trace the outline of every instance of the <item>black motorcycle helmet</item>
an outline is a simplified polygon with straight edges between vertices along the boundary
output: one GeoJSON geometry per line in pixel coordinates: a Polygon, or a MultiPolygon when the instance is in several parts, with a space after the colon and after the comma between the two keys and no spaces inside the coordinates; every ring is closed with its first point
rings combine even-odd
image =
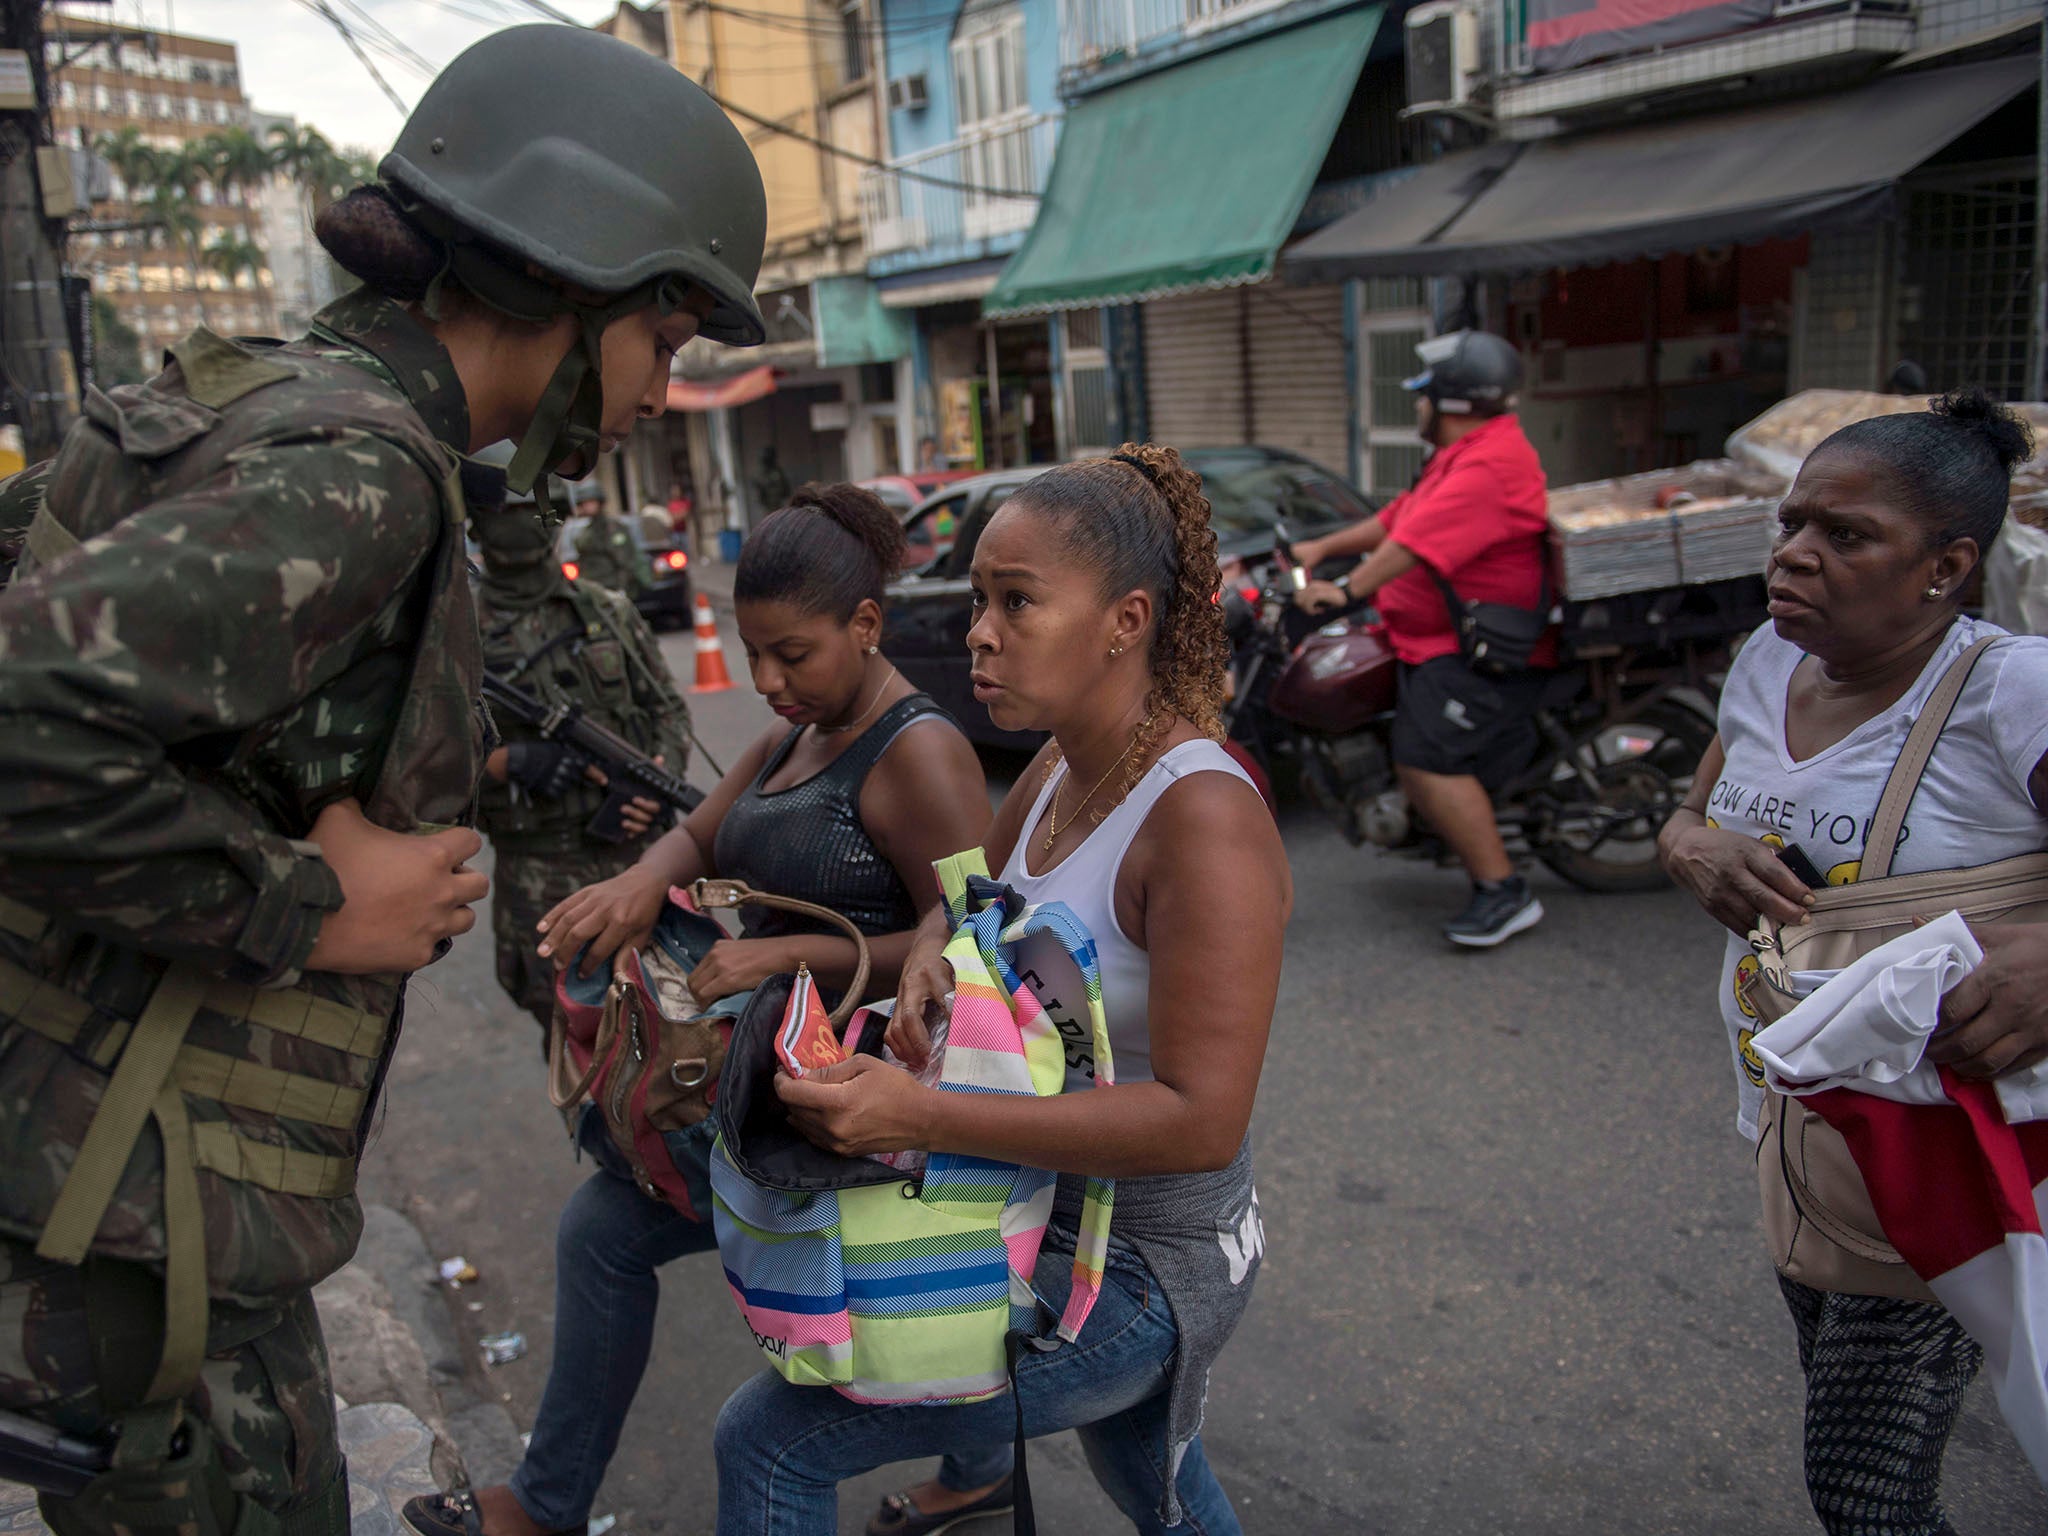
{"type": "Polygon", "coordinates": [[[584,474],[594,462],[602,413],[600,342],[611,321],[655,303],[669,313],[700,287],[715,300],[700,334],[731,345],[757,345],[766,328],[752,295],[765,244],[766,203],[759,170],[742,134],[702,89],[671,66],[603,33],[541,23],[499,31],[468,48],[434,79],[378,172],[403,211],[445,247],[444,273],[488,306],[532,322],[572,313],[580,321],[580,338],[563,358],[507,471],[510,488],[519,493],[565,462],[584,474]],[[564,290],[565,283],[606,297],[583,303],[564,290]]]}
{"type": "Polygon", "coordinates": [[[1505,339],[1484,331],[1460,330],[1424,341],[1415,348],[1425,371],[1403,382],[1404,389],[1424,394],[1440,414],[1492,417],[1513,411],[1524,372],[1519,352],[1505,339]]]}

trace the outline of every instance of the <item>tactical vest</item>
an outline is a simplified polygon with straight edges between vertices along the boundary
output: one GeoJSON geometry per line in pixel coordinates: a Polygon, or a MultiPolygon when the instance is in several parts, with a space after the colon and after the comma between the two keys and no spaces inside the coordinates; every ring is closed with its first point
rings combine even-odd
{"type": "MultiPolygon", "coordinates": [[[[684,766],[680,753],[687,721],[663,722],[657,691],[628,635],[625,601],[579,581],[541,604],[514,614],[495,614],[486,600],[482,607],[485,665],[554,706],[575,706],[646,753],[666,755],[669,770],[680,773],[684,766]]],[[[606,800],[608,791],[588,782],[577,782],[558,798],[541,799],[487,779],[480,794],[479,822],[500,854],[566,852],[586,846],[584,828],[606,800]]]]}
{"type": "Polygon", "coordinates": [[[578,534],[575,545],[583,579],[621,592],[630,598],[648,585],[647,573],[642,569],[642,556],[630,533],[618,519],[607,516],[594,519],[578,534]]]}
{"type": "MultiPolygon", "coordinates": [[[[77,1265],[89,1251],[162,1267],[166,1292],[166,1345],[151,1399],[185,1390],[202,1356],[208,1298],[255,1306],[314,1284],[349,1259],[361,1233],[355,1169],[395,1031],[406,976],[310,973],[294,985],[258,991],[67,928],[61,920],[0,899],[0,1232],[34,1242],[43,1257],[77,1265]]],[[[464,506],[453,453],[436,440],[401,393],[345,362],[295,351],[246,349],[201,331],[172,349],[178,364],[148,384],[91,394],[52,466],[45,505],[29,532],[22,573],[57,560],[138,508],[207,485],[238,450],[292,428],[369,435],[408,454],[436,485],[441,529],[407,609],[416,626],[408,653],[370,655],[290,713],[317,719],[319,699],[384,683],[398,701],[387,733],[368,753],[355,741],[328,768],[362,801],[369,821],[406,833],[469,820],[489,728],[479,703],[481,663],[461,535],[464,506]]],[[[193,779],[235,799],[288,836],[248,765],[284,726],[269,721],[200,761],[173,760],[193,779]]]]}

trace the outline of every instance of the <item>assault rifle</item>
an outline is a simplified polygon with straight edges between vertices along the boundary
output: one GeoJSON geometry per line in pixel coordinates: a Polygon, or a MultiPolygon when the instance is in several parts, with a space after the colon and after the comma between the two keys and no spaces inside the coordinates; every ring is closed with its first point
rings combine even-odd
{"type": "Polygon", "coordinates": [[[617,843],[627,840],[621,812],[634,797],[656,798],[686,816],[703,801],[703,794],[613,732],[587,718],[579,707],[550,705],[505,677],[486,671],[482,693],[491,706],[537,730],[544,739],[565,746],[586,763],[597,766],[607,777],[608,798],[586,827],[587,834],[602,842],[617,843]]]}

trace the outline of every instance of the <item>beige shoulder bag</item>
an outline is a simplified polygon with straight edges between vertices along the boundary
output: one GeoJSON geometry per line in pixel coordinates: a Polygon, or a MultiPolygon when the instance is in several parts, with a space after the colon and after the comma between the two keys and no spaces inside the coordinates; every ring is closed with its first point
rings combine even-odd
{"type": "MultiPolygon", "coordinates": [[[[2029,854],[1971,868],[1894,876],[1889,873],[1908,810],[1935,746],[1978,661],[1995,641],[1987,637],[1956,658],[1933,691],[1903,748],[1881,795],[1855,883],[1820,891],[1806,924],[1783,926],[1761,915],[1749,939],[1757,963],[1742,967],[1738,995],[1763,1027],[1786,1016],[1799,1000],[1790,987],[1793,973],[1838,970],[1925,920],[1958,910],[1974,928],[1995,923],[2048,921],[2048,852],[2029,854]]],[[[1867,1190],[1843,1138],[1802,1102],[1766,1090],[1757,1160],[1766,1236],[1778,1271],[1794,1280],[1827,1291],[1933,1300],[1931,1292],[1884,1239],[1867,1190]]]]}

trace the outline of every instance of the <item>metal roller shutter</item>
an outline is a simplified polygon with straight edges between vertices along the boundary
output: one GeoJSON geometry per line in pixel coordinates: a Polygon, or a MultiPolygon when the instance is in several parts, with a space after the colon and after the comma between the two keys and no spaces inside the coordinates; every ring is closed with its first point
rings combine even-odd
{"type": "Polygon", "coordinates": [[[1148,302],[1144,307],[1145,372],[1150,429],[1154,440],[1177,447],[1228,446],[1244,443],[1246,423],[1241,335],[1244,289],[1228,289],[1148,302]]]}
{"type": "Polygon", "coordinates": [[[1340,474],[1348,474],[1350,401],[1346,383],[1346,351],[1344,341],[1344,293],[1341,284],[1309,287],[1260,287],[1248,289],[1254,442],[1296,452],[1340,474]]]}

